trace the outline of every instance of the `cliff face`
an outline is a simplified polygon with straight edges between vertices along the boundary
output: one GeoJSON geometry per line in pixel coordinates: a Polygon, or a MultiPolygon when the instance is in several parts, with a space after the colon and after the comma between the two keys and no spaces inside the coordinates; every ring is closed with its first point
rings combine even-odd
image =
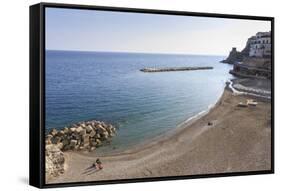
{"type": "Polygon", "coordinates": [[[222,63],[235,64],[237,62],[242,62],[244,59],[245,58],[249,56],[250,49],[250,45],[249,41],[250,43],[251,38],[249,38],[244,49],[240,52],[239,50],[238,52],[236,48],[232,48],[232,50],[231,50],[229,55],[226,59],[221,61],[222,63]]]}
{"type": "Polygon", "coordinates": [[[241,62],[243,59],[243,54],[240,52],[235,49],[237,48],[233,48],[229,54],[229,55],[226,59],[221,61],[223,63],[233,64],[237,62],[241,62]]]}

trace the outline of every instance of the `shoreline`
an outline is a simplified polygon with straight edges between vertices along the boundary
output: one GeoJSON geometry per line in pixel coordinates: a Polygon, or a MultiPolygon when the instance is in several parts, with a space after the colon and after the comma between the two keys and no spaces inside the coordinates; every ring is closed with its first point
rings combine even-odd
{"type": "Polygon", "coordinates": [[[171,132],[141,145],[137,145],[136,148],[132,148],[114,155],[107,155],[100,157],[104,164],[104,170],[96,172],[89,172],[85,171],[97,157],[93,154],[88,154],[72,151],[66,152],[66,172],[60,176],[45,181],[48,183],[54,183],[120,179],[151,177],[173,176],[229,172],[249,171],[270,169],[270,136],[271,129],[263,125],[268,123],[269,116],[260,116],[256,114],[268,115],[270,107],[270,101],[259,100],[259,105],[255,108],[237,108],[237,101],[248,99],[248,95],[234,95],[227,86],[218,102],[205,113],[185,122],[171,132]],[[252,125],[253,120],[258,120],[262,125],[252,125]],[[243,118],[247,111],[248,118],[243,118]],[[238,134],[233,134],[236,130],[238,134]],[[239,163],[243,160],[243,164],[239,163]],[[233,120],[230,116],[233,115],[233,120]]]}
{"type": "Polygon", "coordinates": [[[198,120],[207,115],[211,110],[215,108],[222,98],[223,92],[222,94],[216,103],[209,105],[208,109],[201,111],[193,116],[190,117],[185,120],[179,124],[173,129],[171,129],[166,132],[156,136],[152,138],[146,139],[143,143],[139,143],[130,147],[131,148],[125,148],[125,150],[118,151],[114,152],[114,151],[110,154],[104,154],[98,153],[96,156],[95,153],[79,153],[87,156],[104,157],[109,157],[120,156],[126,154],[131,154],[136,153],[142,150],[147,149],[154,146],[159,143],[164,142],[180,133],[183,129],[187,128],[197,121],[198,120]]]}

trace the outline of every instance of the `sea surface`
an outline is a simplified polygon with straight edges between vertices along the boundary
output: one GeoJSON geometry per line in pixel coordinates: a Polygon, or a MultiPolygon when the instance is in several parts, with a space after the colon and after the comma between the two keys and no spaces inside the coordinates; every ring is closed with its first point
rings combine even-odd
{"type": "Polygon", "coordinates": [[[104,152],[109,152],[116,149],[121,150],[131,147],[150,139],[168,132],[176,128],[179,124],[205,110],[216,103],[222,94],[226,81],[232,78],[228,72],[232,66],[218,62],[224,59],[224,56],[180,55],[158,54],[128,53],[96,52],[62,51],[47,50],[46,53],[46,132],[53,128],[62,128],[71,124],[85,120],[99,120],[111,123],[118,128],[118,135],[114,137],[111,144],[100,150],[104,152]],[[146,67],[179,67],[181,66],[214,66],[213,70],[182,71],[174,72],[146,73],[141,72],[140,69],[146,67]]]}

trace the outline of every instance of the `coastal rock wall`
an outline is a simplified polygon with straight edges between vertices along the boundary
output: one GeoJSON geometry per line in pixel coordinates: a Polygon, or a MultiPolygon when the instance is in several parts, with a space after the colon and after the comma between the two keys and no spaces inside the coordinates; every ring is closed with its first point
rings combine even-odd
{"type": "Polygon", "coordinates": [[[64,173],[65,167],[64,161],[65,163],[64,151],[73,150],[87,151],[92,152],[98,147],[102,146],[106,142],[110,142],[111,138],[116,135],[116,128],[109,124],[99,121],[92,120],[94,121],[79,122],[81,123],[74,124],[69,127],[66,127],[61,130],[53,129],[46,135],[45,142],[45,148],[46,170],[46,177],[54,177],[64,173]]]}
{"type": "Polygon", "coordinates": [[[249,66],[259,68],[270,70],[271,70],[271,59],[269,58],[262,58],[252,57],[248,57],[243,60],[243,64],[249,66]]]}
{"type": "Polygon", "coordinates": [[[57,145],[53,144],[49,144],[51,145],[46,145],[45,154],[45,166],[46,176],[47,178],[51,177],[55,177],[60,175],[60,174],[64,173],[65,167],[65,159],[64,154],[57,145]]]}

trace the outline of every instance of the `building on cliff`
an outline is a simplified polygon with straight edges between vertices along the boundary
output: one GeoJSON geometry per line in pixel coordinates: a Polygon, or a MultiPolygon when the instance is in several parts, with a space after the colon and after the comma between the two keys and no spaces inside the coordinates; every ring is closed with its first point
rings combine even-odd
{"type": "Polygon", "coordinates": [[[241,62],[246,58],[250,57],[265,58],[270,58],[271,56],[271,33],[270,31],[268,32],[261,32],[255,33],[257,34],[253,36],[248,39],[245,47],[241,52],[239,51],[234,47],[232,49],[229,54],[229,56],[224,60],[220,62],[231,64],[234,64],[240,62],[241,62]]]}
{"type": "Polygon", "coordinates": [[[238,49],[235,47],[233,47],[229,54],[229,55],[226,59],[221,61],[223,63],[234,64],[240,62],[242,62],[245,58],[249,57],[249,54],[252,42],[252,37],[248,39],[245,47],[241,52],[236,50],[238,49]]]}
{"type": "Polygon", "coordinates": [[[271,32],[259,32],[254,36],[250,37],[247,42],[246,47],[240,52],[236,50],[232,49],[231,53],[225,61],[227,63],[233,64],[233,69],[229,71],[231,74],[242,77],[271,78],[271,32]]]}
{"type": "Polygon", "coordinates": [[[271,32],[258,32],[256,35],[250,38],[250,47],[249,56],[252,57],[259,57],[263,58],[266,57],[270,57],[271,55],[271,32]]]}

